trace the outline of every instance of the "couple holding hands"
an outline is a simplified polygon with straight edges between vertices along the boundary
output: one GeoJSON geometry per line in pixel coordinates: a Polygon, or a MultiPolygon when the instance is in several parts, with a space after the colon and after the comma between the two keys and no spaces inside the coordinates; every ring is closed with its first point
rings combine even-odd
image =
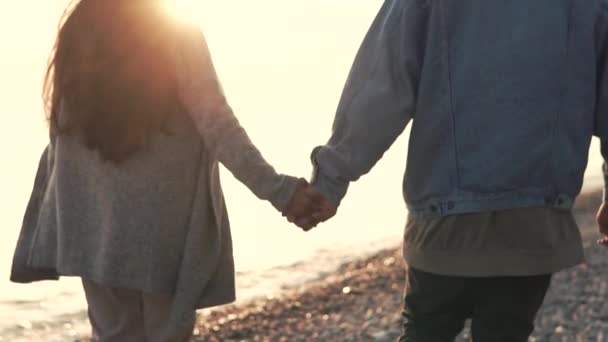
{"type": "MultiPolygon", "coordinates": [[[[475,341],[527,341],[534,327],[533,322],[554,273],[584,261],[581,237],[570,209],[581,188],[591,135],[608,138],[608,17],[604,1],[538,0],[493,1],[385,0],[357,54],[342,95],[329,141],[312,152],[314,171],[311,182],[277,173],[247,136],[227,102],[200,29],[172,20],[159,0],[80,0],[68,11],[62,21],[45,82],[50,142],[42,155],[14,257],[11,280],[23,283],[69,276],[82,277],[94,341],[187,341],[192,335],[196,309],[231,303],[235,298],[235,276],[229,221],[219,179],[219,162],[261,199],[268,201],[290,221],[307,230],[334,216],[349,184],[368,172],[412,120],[404,194],[409,213],[404,240],[404,256],[408,264],[401,341],[450,341],[459,334],[466,319],[473,318],[472,334],[475,341]]],[[[598,217],[604,244],[608,233],[608,212],[603,205],[598,217]]]]}

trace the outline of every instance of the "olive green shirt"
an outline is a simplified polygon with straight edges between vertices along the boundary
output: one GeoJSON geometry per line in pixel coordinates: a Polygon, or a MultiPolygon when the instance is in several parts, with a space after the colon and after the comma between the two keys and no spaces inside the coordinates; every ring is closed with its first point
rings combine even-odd
{"type": "Polygon", "coordinates": [[[457,215],[433,218],[425,217],[409,217],[406,225],[403,250],[405,259],[409,266],[428,272],[443,275],[479,277],[500,276],[524,276],[554,273],[584,262],[582,239],[572,212],[547,208],[525,208],[509,210],[457,215]]]}

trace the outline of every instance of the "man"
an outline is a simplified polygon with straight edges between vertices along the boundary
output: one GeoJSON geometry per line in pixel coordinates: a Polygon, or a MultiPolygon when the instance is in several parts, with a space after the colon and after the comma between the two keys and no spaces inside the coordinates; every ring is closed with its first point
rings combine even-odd
{"type": "MultiPolygon", "coordinates": [[[[328,199],[324,212],[289,219],[308,228],[333,216],[350,183],[368,172],[412,120],[404,193],[409,214],[404,241],[404,256],[408,264],[401,341],[451,341],[460,333],[467,318],[472,318],[472,339],[483,342],[526,341],[534,329],[533,322],[554,273],[584,262],[581,238],[570,208],[581,189],[592,134],[608,139],[608,77],[606,73],[608,37],[608,10],[603,0],[508,0],[386,0],[360,48],[342,95],[329,142],[313,151],[314,172],[312,186],[328,199]]],[[[608,211],[603,205],[597,216],[602,235],[608,234],[608,211]]]]}

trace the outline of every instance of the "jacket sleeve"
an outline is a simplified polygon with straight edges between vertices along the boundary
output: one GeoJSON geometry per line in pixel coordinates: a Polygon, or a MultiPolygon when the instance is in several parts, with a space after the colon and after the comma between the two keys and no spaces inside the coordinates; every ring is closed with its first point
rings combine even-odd
{"type": "Polygon", "coordinates": [[[193,120],[209,152],[220,162],[241,182],[245,185],[260,199],[269,200],[277,210],[282,211],[286,206],[295,190],[297,179],[289,176],[278,174],[275,170],[264,158],[258,149],[254,145],[234,114],[226,99],[214,67],[211,56],[202,32],[197,28],[189,27],[184,34],[183,40],[179,46],[177,62],[177,70],[180,98],[188,113],[193,120]]]}
{"type": "Polygon", "coordinates": [[[311,158],[314,166],[313,185],[334,204],[338,204],[346,194],[349,183],[368,173],[403,131],[414,113],[425,45],[429,6],[424,0],[386,0],[370,28],[357,54],[341,97],[334,121],[332,134],[327,144],[314,149],[311,158]]]}

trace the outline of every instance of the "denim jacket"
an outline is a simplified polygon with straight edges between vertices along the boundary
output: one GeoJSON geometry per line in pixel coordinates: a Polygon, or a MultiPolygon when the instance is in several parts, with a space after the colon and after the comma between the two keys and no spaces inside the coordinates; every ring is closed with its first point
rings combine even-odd
{"type": "Polygon", "coordinates": [[[608,49],[608,7],[604,0],[386,0],[368,32],[356,57],[339,103],[331,137],[326,145],[317,147],[311,155],[314,166],[313,184],[329,199],[337,205],[346,193],[349,184],[368,172],[403,131],[412,120],[404,185],[404,196],[411,215],[446,215],[539,206],[570,209],[581,188],[591,140],[594,134],[602,138],[603,151],[608,152],[608,147],[603,138],[608,138],[608,49]]]}

